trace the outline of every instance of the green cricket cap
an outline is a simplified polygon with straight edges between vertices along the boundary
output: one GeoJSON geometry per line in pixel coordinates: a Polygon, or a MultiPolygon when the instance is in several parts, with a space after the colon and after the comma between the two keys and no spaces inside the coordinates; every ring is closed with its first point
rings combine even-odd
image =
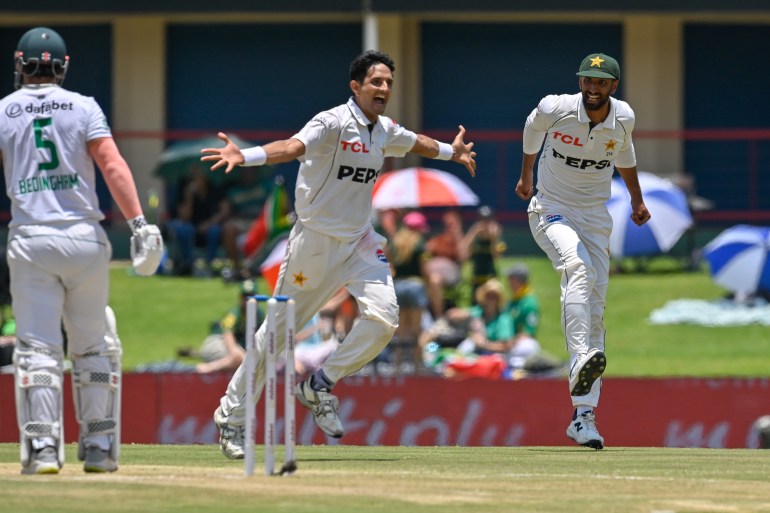
{"type": "Polygon", "coordinates": [[[618,63],[614,58],[602,53],[592,53],[583,59],[578,72],[576,74],[580,76],[599,78],[604,78],[618,80],[620,77],[620,68],[618,63]]]}

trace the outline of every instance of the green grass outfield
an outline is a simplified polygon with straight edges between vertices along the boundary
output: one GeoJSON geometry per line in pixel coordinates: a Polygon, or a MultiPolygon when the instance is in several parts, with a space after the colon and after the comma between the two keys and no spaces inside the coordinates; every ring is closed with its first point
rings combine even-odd
{"type": "Polygon", "coordinates": [[[447,513],[542,512],[665,513],[702,512],[749,513],[770,511],[770,451],[746,450],[613,448],[597,451],[581,448],[543,447],[509,448],[299,446],[299,471],[291,477],[265,477],[258,467],[256,476],[243,477],[243,463],[225,459],[215,446],[124,446],[119,472],[103,475],[84,474],[72,444],[67,449],[67,464],[57,476],[23,476],[19,474],[18,444],[1,444],[0,449],[0,510],[5,513],[48,512],[235,512],[348,513],[373,512],[394,513],[425,512],[447,513]]]}
{"type": "MultiPolygon", "coordinates": [[[[685,325],[654,326],[647,322],[651,311],[674,299],[693,298],[712,300],[722,297],[726,291],[713,283],[706,271],[683,272],[670,260],[658,259],[651,262],[648,271],[613,274],[610,279],[605,322],[607,333],[608,376],[636,376],[765,377],[770,375],[767,359],[770,354],[770,339],[766,325],[716,328],[685,325]]],[[[111,272],[111,303],[117,315],[119,332],[124,345],[124,365],[129,371],[141,363],[173,359],[177,348],[187,346],[198,347],[208,333],[210,323],[219,319],[237,300],[239,287],[216,279],[182,278],[155,276],[147,278],[132,276],[124,264],[116,263],[111,272]]],[[[542,321],[538,338],[547,351],[560,358],[567,358],[560,324],[559,277],[546,258],[532,257],[517,259],[508,257],[500,264],[501,271],[518,259],[526,262],[531,269],[531,282],[541,301],[542,321]]]]}

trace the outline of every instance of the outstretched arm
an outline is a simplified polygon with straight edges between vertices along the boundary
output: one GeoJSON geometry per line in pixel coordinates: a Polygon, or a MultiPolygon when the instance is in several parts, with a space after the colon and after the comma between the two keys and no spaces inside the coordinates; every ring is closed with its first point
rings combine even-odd
{"type": "Polygon", "coordinates": [[[427,136],[419,133],[416,141],[410,152],[429,158],[438,158],[442,160],[450,160],[460,164],[464,165],[471,175],[475,177],[476,164],[475,160],[476,152],[472,151],[474,143],[465,143],[464,138],[466,130],[461,124],[458,133],[451,145],[447,145],[427,136]],[[451,148],[451,154],[448,152],[451,148]]]}
{"type": "Polygon", "coordinates": [[[242,150],[223,133],[216,134],[226,145],[220,148],[205,148],[201,150],[201,162],[212,162],[211,171],[216,170],[225,166],[225,173],[230,173],[235,166],[251,166],[289,162],[305,154],[305,145],[300,141],[294,138],[269,143],[265,145],[242,150]]]}

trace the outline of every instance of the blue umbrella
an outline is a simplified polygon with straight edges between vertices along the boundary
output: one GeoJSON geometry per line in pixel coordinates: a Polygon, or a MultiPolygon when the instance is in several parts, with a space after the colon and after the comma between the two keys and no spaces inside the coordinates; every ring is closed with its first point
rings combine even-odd
{"type": "Polygon", "coordinates": [[[770,250],[770,228],[745,225],[737,225],[722,232],[704,248],[703,255],[709,264],[712,277],[716,283],[738,294],[745,295],[754,293],[760,290],[770,291],[770,260],[767,255],[770,250]]]}
{"type": "Polygon", "coordinates": [[[610,253],[613,258],[628,256],[646,256],[662,254],[670,250],[693,223],[692,217],[685,193],[677,186],[648,172],[639,171],[638,176],[645,203],[651,214],[651,219],[641,227],[636,226],[631,219],[631,207],[630,198],[622,178],[618,177],[611,181],[611,196],[607,206],[613,221],[613,227],[610,239],[610,253]]]}

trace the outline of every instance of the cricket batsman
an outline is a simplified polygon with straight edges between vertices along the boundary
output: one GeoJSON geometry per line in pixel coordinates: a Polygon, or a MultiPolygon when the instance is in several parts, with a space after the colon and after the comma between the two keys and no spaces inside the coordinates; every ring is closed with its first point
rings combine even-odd
{"type": "Polygon", "coordinates": [[[20,457],[23,474],[57,474],[64,463],[63,412],[63,325],[73,366],[72,386],[79,431],[78,458],[84,462],[84,472],[111,472],[117,470],[120,444],[120,413],[121,351],[112,311],[108,308],[109,284],[108,266],[112,252],[111,244],[100,223],[105,217],[98,207],[94,161],[98,164],[112,197],[131,228],[131,258],[137,274],[148,275],[155,273],[164,250],[159,228],[145,221],[132,174],[116,145],[103,112],[94,99],[62,88],[70,61],[63,38],[54,30],[42,26],[27,31],[19,41],[14,55],[16,91],[0,100],[0,148],[11,211],[7,248],[13,311],[17,325],[17,345],[14,353],[16,411],[20,434],[20,457]]]}

